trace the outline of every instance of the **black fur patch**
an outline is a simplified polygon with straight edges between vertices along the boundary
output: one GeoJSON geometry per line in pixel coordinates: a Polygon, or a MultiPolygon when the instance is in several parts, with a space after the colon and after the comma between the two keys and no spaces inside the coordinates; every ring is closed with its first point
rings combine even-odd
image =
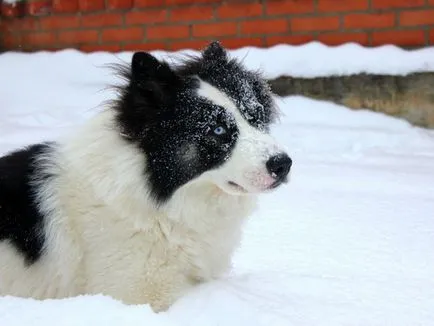
{"type": "Polygon", "coordinates": [[[187,76],[197,75],[202,79],[227,94],[236,104],[240,112],[247,121],[254,127],[268,131],[271,123],[275,120],[277,115],[269,86],[259,73],[245,69],[241,63],[235,59],[230,59],[225,49],[217,42],[213,42],[204,50],[201,57],[191,58],[185,62],[182,66],[177,68],[177,71],[180,75],[187,76]]]}
{"type": "Polygon", "coordinates": [[[160,204],[168,200],[178,188],[206,171],[219,167],[226,161],[235,145],[239,133],[233,116],[224,109],[197,95],[199,83],[196,75],[181,74],[176,70],[172,69],[167,63],[161,62],[148,53],[134,53],[130,69],[123,69],[122,74],[128,83],[126,87],[120,88],[120,97],[115,106],[120,131],[126,139],[136,144],[146,154],[147,162],[146,178],[148,181],[152,197],[160,204]]]}
{"type": "MultiPolygon", "coordinates": [[[[39,211],[35,199],[35,192],[37,191],[31,183],[36,171],[37,165],[35,161],[37,157],[46,152],[50,148],[48,144],[37,144],[21,150],[13,152],[0,158],[0,241],[8,241],[24,256],[26,264],[31,264],[37,261],[40,257],[42,253],[45,239],[44,238],[43,227],[44,217],[39,211]]],[[[38,178],[44,179],[50,176],[38,175],[38,178]]]]}

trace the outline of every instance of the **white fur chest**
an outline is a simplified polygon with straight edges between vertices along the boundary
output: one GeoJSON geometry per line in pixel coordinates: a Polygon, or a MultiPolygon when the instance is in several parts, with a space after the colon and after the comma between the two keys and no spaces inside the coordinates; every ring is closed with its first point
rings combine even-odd
{"type": "Polygon", "coordinates": [[[208,280],[219,276],[229,269],[232,254],[238,245],[242,232],[242,224],[255,207],[255,197],[230,196],[213,185],[193,184],[178,191],[165,209],[165,216],[164,223],[172,234],[167,236],[172,245],[176,244],[182,248],[188,256],[192,271],[192,276],[198,280],[208,280]]]}
{"type": "MultiPolygon", "coordinates": [[[[161,210],[129,211],[127,215],[120,215],[108,205],[93,206],[86,212],[82,211],[80,217],[80,232],[83,236],[83,265],[85,269],[86,292],[107,294],[128,303],[149,303],[157,310],[164,309],[188,290],[194,284],[219,277],[229,269],[232,255],[240,241],[242,222],[254,206],[252,199],[240,197],[234,199],[230,196],[223,199],[220,191],[213,190],[215,194],[206,199],[194,200],[193,194],[188,195],[189,200],[184,201],[177,211],[173,205],[166,206],[167,211],[161,210]]],[[[207,193],[202,189],[201,194],[207,193]]]]}
{"type": "Polygon", "coordinates": [[[61,181],[64,194],[63,205],[65,212],[81,239],[82,251],[82,264],[86,293],[104,293],[128,303],[149,303],[157,310],[164,309],[196,283],[218,277],[229,269],[232,254],[240,240],[242,223],[255,207],[256,196],[236,196],[227,194],[211,183],[191,183],[180,188],[166,204],[158,207],[148,195],[144,155],[133,147],[126,144],[110,127],[111,115],[107,113],[99,116],[84,131],[81,136],[64,144],[62,154],[68,175],[61,181]]]}

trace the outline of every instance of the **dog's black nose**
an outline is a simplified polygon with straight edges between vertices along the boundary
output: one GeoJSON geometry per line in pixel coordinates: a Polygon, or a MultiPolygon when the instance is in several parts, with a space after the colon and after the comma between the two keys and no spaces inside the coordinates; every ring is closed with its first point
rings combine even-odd
{"type": "Polygon", "coordinates": [[[289,172],[292,165],[292,161],[290,157],[286,154],[285,153],[281,153],[271,157],[266,163],[266,167],[268,171],[275,179],[279,181],[283,181],[287,176],[289,172]]]}

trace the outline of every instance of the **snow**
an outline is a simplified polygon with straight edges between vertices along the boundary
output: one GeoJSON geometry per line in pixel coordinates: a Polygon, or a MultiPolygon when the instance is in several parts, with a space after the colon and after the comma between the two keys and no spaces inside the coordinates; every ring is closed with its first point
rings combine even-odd
{"type": "Polygon", "coordinates": [[[311,42],[303,46],[277,45],[268,49],[245,48],[234,51],[235,55],[245,60],[246,64],[261,68],[269,78],[275,78],[285,74],[297,77],[309,77],[353,74],[362,72],[382,74],[404,75],[416,71],[434,71],[433,46],[411,51],[407,51],[392,45],[385,45],[374,48],[367,48],[355,43],[349,43],[342,45],[331,47],[318,42],[311,42]],[[254,55],[249,54],[254,51],[254,55]]]}
{"type": "MultiPolygon", "coordinates": [[[[259,209],[247,223],[242,244],[235,256],[233,272],[221,280],[201,286],[179,301],[168,312],[155,314],[146,306],[127,306],[113,299],[99,295],[47,301],[6,297],[0,299],[0,326],[31,325],[141,325],[184,326],[188,325],[311,326],[316,325],[329,326],[401,326],[434,326],[434,132],[412,126],[402,120],[369,111],[353,111],[341,106],[299,97],[289,97],[277,100],[285,116],[272,132],[286,145],[294,161],[291,184],[261,198],[259,209]]],[[[22,145],[54,138],[70,130],[96,112],[102,102],[114,95],[105,86],[117,82],[103,64],[130,60],[131,53],[108,54],[104,53],[82,54],[72,49],[55,53],[4,53],[0,58],[0,154],[22,145]]],[[[434,70],[434,50],[429,48],[410,52],[391,47],[367,49],[351,44],[335,48],[312,43],[300,47],[278,46],[268,50],[249,48],[232,51],[250,67],[263,69],[268,77],[288,73],[298,76],[314,76],[363,72],[402,74],[422,70],[434,70]]],[[[168,53],[156,52],[158,56],[167,58],[168,53]]]]}
{"type": "MultiPolygon", "coordinates": [[[[433,46],[410,51],[391,45],[384,45],[373,48],[367,48],[355,43],[349,43],[337,46],[328,46],[318,42],[314,41],[301,46],[297,46],[282,44],[267,48],[246,47],[232,51],[233,55],[241,59],[247,65],[262,70],[268,78],[274,78],[284,75],[291,75],[295,77],[314,77],[334,75],[345,75],[365,72],[369,73],[403,75],[418,71],[434,71],[433,46]]],[[[156,51],[157,55],[162,58],[166,58],[166,52],[156,51]]],[[[196,54],[194,50],[185,50],[178,53],[196,54]]]]}
{"type": "Polygon", "coordinates": [[[3,0],[4,3],[9,4],[16,4],[20,2],[22,2],[25,0],[3,0]]]}

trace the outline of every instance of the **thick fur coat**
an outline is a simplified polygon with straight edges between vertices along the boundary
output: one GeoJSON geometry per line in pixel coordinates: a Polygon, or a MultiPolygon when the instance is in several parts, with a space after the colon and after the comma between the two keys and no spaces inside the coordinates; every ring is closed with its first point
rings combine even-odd
{"type": "Polygon", "coordinates": [[[220,44],[213,42],[197,57],[188,59],[181,65],[172,67],[147,53],[134,53],[130,66],[120,69],[127,83],[119,88],[119,98],[72,134],[57,142],[33,145],[10,153],[0,159],[0,294],[36,298],[61,298],[85,294],[105,294],[130,304],[150,304],[156,312],[164,310],[196,284],[220,277],[230,268],[232,254],[239,242],[243,223],[255,207],[257,195],[275,188],[286,181],[292,162],[269,133],[269,127],[278,114],[268,87],[259,73],[249,71],[237,61],[230,58],[220,44]]]}

